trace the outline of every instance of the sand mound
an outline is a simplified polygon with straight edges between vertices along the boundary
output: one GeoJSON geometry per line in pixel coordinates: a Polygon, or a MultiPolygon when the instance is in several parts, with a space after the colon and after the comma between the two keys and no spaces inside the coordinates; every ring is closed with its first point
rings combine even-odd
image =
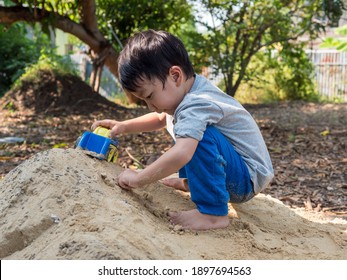
{"type": "Polygon", "coordinates": [[[190,209],[194,207],[187,195],[164,186],[158,183],[133,192],[124,191],[115,185],[116,176],[122,170],[113,164],[91,158],[79,150],[67,149],[53,149],[38,154],[23,163],[9,173],[0,182],[0,259],[7,259],[347,259],[347,222],[343,220],[329,220],[315,213],[302,210],[291,210],[279,201],[268,196],[260,195],[248,202],[230,209],[230,225],[227,229],[199,232],[186,231],[170,227],[165,214],[168,209],[190,209]]]}
{"type": "Polygon", "coordinates": [[[35,114],[44,112],[50,114],[61,114],[62,112],[84,114],[89,114],[94,111],[103,110],[107,108],[121,109],[121,107],[109,101],[105,98],[93,91],[90,86],[85,83],[78,77],[70,74],[60,75],[56,74],[52,71],[48,70],[38,70],[36,74],[36,79],[22,78],[20,86],[15,87],[4,95],[0,101],[0,108],[5,108],[18,111],[28,114],[28,113],[35,114]]]}

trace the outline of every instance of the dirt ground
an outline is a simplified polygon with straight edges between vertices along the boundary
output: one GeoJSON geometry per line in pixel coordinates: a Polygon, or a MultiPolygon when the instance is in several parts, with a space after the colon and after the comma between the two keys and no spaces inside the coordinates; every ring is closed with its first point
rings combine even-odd
{"type": "Polygon", "coordinates": [[[238,206],[230,205],[230,225],[227,229],[203,232],[192,232],[170,227],[165,214],[168,209],[190,209],[194,207],[186,194],[169,189],[157,183],[131,193],[120,190],[114,183],[115,178],[122,167],[137,167],[149,164],[173,144],[166,131],[120,136],[120,157],[117,165],[95,160],[72,148],[77,137],[89,128],[94,120],[104,118],[126,119],[148,112],[145,108],[128,109],[112,103],[91,92],[90,88],[74,77],[57,78],[50,73],[42,73],[43,82],[38,85],[27,83],[19,90],[11,92],[0,100],[0,138],[12,136],[25,138],[25,142],[18,144],[0,144],[0,229],[0,258],[13,259],[347,259],[347,125],[347,104],[318,104],[297,102],[266,105],[245,105],[257,121],[268,145],[275,170],[275,179],[265,192],[249,202],[238,206]]]}

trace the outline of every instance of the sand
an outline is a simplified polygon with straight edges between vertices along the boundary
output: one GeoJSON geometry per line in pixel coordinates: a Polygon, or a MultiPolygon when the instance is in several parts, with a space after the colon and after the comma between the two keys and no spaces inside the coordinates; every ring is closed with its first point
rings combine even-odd
{"type": "Polygon", "coordinates": [[[229,259],[265,260],[270,259],[347,259],[347,220],[328,217],[316,212],[289,208],[276,199],[260,194],[247,203],[239,205],[230,205],[229,217],[230,225],[225,229],[202,231],[185,231],[178,227],[170,226],[166,214],[168,210],[186,210],[194,208],[188,194],[166,187],[158,182],[133,192],[122,190],[116,184],[117,175],[122,169],[117,165],[89,157],[83,151],[71,149],[51,149],[37,154],[14,169],[0,181],[0,259],[34,259],[47,260],[72,259],[79,260],[92,259],[152,260],[229,259]]]}

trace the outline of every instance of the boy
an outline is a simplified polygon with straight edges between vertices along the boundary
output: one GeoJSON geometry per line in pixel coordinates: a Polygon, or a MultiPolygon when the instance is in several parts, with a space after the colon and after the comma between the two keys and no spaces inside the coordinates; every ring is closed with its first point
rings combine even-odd
{"type": "Polygon", "coordinates": [[[174,146],[153,163],[140,172],[127,169],[119,175],[118,182],[119,186],[129,190],[140,187],[164,178],[178,171],[180,178],[161,180],[164,184],[181,190],[190,191],[192,200],[197,206],[195,210],[168,213],[172,224],[179,224],[188,229],[203,230],[228,227],[229,222],[228,215],[228,202],[237,203],[246,202],[268,185],[273,177],[273,170],[270,157],[259,129],[253,118],[237,101],[214,86],[206,78],[195,74],[187,53],[181,41],[173,35],[163,31],[148,30],[137,34],[129,39],[118,60],[120,82],[124,90],[144,101],[153,112],[140,117],[124,121],[106,120],[96,121],[92,126],[93,131],[98,125],[111,129],[111,137],[124,133],[151,131],[166,127],[175,140],[174,146]]]}

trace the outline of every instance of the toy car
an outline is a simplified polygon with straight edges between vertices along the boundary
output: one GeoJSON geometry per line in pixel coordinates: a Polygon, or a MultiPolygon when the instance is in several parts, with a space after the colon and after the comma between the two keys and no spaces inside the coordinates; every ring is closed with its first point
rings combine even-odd
{"type": "Polygon", "coordinates": [[[102,127],[98,127],[92,132],[88,132],[90,131],[85,132],[76,140],[75,147],[79,149],[85,150],[87,154],[93,157],[115,163],[118,157],[118,141],[115,139],[109,139],[110,133],[108,129],[102,127]]]}

